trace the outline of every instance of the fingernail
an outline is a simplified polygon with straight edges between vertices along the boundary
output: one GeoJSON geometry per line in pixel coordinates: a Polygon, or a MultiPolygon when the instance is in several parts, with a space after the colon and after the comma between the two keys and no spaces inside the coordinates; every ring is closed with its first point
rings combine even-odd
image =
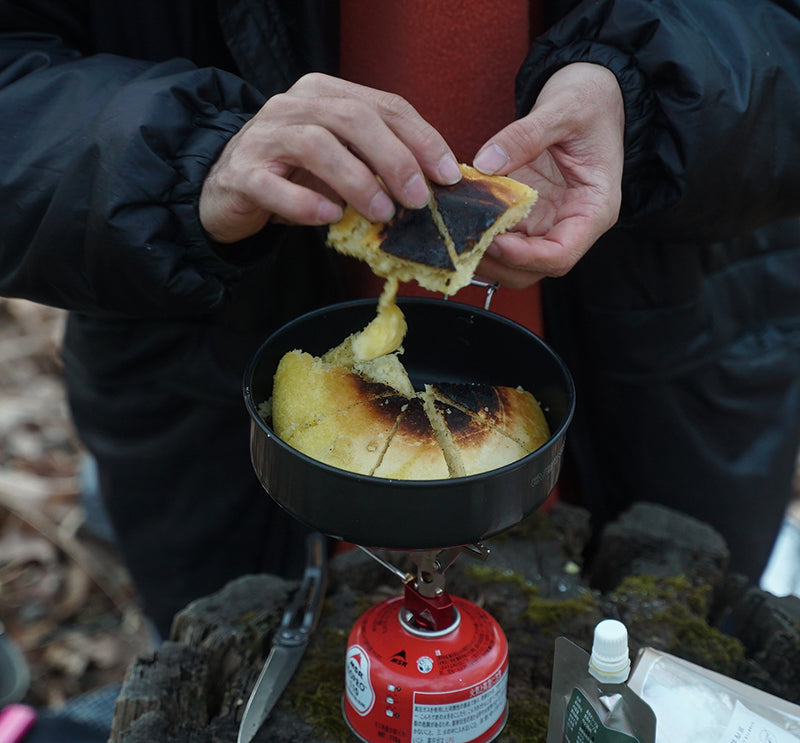
{"type": "Polygon", "coordinates": [[[474,159],[473,164],[476,169],[486,174],[490,175],[495,173],[505,166],[508,162],[509,158],[506,152],[501,147],[494,143],[490,143],[481,149],[474,159]]]}
{"type": "Polygon", "coordinates": [[[343,209],[338,205],[329,201],[320,201],[317,212],[317,218],[318,224],[328,224],[337,222],[343,218],[343,209]]]}
{"type": "Polygon", "coordinates": [[[376,222],[388,222],[394,216],[395,212],[394,204],[388,195],[384,191],[380,190],[374,196],[370,203],[369,212],[369,219],[376,222]]]}
{"type": "Polygon", "coordinates": [[[448,185],[452,185],[460,181],[462,176],[461,170],[456,160],[452,155],[448,154],[441,159],[438,165],[438,169],[441,179],[448,185]]]}
{"type": "Polygon", "coordinates": [[[497,258],[501,257],[502,253],[501,251],[493,241],[485,252],[489,256],[497,258]]]}
{"type": "Polygon", "coordinates": [[[428,203],[430,196],[430,192],[428,186],[423,177],[419,174],[415,174],[404,184],[403,193],[407,204],[412,208],[420,208],[424,206],[428,203]]]}

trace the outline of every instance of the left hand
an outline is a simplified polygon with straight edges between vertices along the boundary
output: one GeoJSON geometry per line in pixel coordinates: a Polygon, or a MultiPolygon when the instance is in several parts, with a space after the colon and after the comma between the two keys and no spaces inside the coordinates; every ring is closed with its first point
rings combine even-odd
{"type": "Polygon", "coordinates": [[[616,223],[620,211],[623,161],[624,109],[622,95],[614,73],[596,64],[574,63],[554,73],[543,88],[531,112],[503,129],[486,143],[476,156],[473,165],[484,172],[509,176],[536,189],[540,197],[528,216],[509,231],[497,237],[477,269],[481,277],[518,289],[530,286],[546,276],[561,276],[568,272],[592,246],[599,237],[616,223]]]}
{"type": "Polygon", "coordinates": [[[395,214],[395,201],[408,208],[422,208],[431,197],[426,177],[441,184],[453,184],[462,177],[457,162],[443,138],[408,102],[398,96],[319,73],[304,74],[288,91],[270,97],[259,111],[228,141],[203,182],[198,205],[200,221],[209,237],[220,243],[232,243],[257,233],[268,222],[309,225],[325,225],[341,219],[343,205],[348,202],[369,220],[387,222],[395,214]]]}

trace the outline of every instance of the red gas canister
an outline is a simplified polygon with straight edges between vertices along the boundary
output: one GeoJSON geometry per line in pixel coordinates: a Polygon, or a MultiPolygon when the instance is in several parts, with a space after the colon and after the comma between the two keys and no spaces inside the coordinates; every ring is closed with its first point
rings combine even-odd
{"type": "Polygon", "coordinates": [[[420,629],[413,621],[402,597],[398,596],[376,605],[363,614],[351,630],[347,650],[343,707],[346,721],[358,738],[367,743],[487,743],[500,734],[507,717],[507,690],[508,645],[502,629],[493,617],[471,602],[453,596],[453,621],[449,626],[435,631],[420,629]]]}

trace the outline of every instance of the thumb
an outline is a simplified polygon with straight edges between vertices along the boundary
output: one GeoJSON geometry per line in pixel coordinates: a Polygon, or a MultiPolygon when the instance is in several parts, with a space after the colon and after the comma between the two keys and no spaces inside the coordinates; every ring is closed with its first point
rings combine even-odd
{"type": "Polygon", "coordinates": [[[473,161],[474,167],[485,174],[505,174],[534,161],[547,149],[555,144],[564,143],[595,128],[600,120],[611,115],[618,108],[612,105],[619,99],[618,109],[622,110],[621,95],[614,74],[602,66],[586,63],[574,63],[559,70],[546,82],[530,112],[525,116],[511,123],[487,141],[478,152],[473,161]]]}
{"type": "Polygon", "coordinates": [[[504,175],[536,160],[546,149],[559,140],[563,133],[554,121],[556,128],[544,126],[546,117],[539,115],[535,107],[527,116],[510,124],[492,137],[480,148],[473,161],[473,167],[487,175],[504,175]]]}

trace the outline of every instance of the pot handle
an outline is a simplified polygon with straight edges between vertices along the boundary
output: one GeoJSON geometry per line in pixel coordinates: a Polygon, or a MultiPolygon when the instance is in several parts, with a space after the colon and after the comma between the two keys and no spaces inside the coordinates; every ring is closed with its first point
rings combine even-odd
{"type": "MultiPolygon", "coordinates": [[[[488,310],[490,309],[490,304],[495,292],[499,289],[500,285],[499,282],[489,282],[473,277],[470,281],[470,285],[486,289],[486,293],[483,305],[483,309],[488,310]]],[[[445,294],[443,297],[444,300],[448,300],[449,296],[445,294]]]]}

